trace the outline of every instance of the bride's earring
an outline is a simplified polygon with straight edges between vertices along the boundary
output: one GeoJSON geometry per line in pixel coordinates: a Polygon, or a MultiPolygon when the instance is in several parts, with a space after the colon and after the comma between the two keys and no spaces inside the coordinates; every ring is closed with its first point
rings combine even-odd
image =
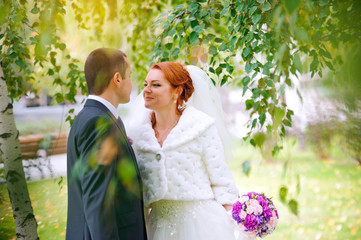
{"type": "Polygon", "coordinates": [[[173,103],[176,103],[177,101],[178,100],[174,100],[173,103]]]}

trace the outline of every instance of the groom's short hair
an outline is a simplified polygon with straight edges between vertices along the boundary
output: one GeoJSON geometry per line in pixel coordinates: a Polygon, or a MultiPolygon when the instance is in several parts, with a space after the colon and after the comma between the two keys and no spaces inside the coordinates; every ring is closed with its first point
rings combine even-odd
{"type": "Polygon", "coordinates": [[[98,95],[102,94],[104,90],[108,87],[110,81],[116,72],[119,72],[123,79],[125,78],[125,75],[128,64],[125,60],[126,55],[121,51],[117,49],[107,48],[99,48],[92,51],[87,58],[84,69],[88,90],[88,93],[98,95]]]}

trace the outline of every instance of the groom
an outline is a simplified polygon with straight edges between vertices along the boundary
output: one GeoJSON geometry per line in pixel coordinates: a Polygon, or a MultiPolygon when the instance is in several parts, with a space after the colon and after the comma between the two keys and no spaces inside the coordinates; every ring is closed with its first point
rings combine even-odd
{"type": "Polygon", "coordinates": [[[67,240],[90,239],[142,240],[147,239],[145,230],[142,193],[142,184],[133,150],[129,142],[122,122],[117,113],[117,106],[121,103],[125,103],[129,101],[132,84],[130,78],[130,64],[125,54],[119,50],[100,48],[90,53],[85,64],[85,74],[89,95],[84,107],[76,118],[71,128],[68,140],[67,159],[68,193],[68,214],[66,236],[67,240]]]}

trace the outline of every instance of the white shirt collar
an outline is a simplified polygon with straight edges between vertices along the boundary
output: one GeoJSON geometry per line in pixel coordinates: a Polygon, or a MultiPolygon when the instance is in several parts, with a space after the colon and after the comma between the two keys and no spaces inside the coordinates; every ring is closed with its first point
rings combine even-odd
{"type": "Polygon", "coordinates": [[[110,102],[99,96],[94,95],[90,95],[89,94],[88,99],[90,99],[98,101],[107,107],[112,114],[113,114],[116,119],[117,119],[119,115],[118,116],[118,112],[117,110],[110,102]]]}

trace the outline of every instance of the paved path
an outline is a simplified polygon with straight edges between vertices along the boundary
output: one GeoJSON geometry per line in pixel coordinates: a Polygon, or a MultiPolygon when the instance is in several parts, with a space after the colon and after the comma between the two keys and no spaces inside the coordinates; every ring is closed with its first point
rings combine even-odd
{"type": "MultiPolygon", "coordinates": [[[[65,177],[67,172],[66,167],[67,166],[66,161],[66,154],[61,154],[57,155],[53,155],[49,157],[50,159],[51,168],[53,172],[52,176],[51,173],[47,167],[43,167],[42,170],[43,170],[43,174],[36,168],[33,167],[29,168],[25,171],[26,177],[30,177],[30,180],[38,180],[44,178],[46,179],[51,178],[56,178],[61,176],[65,177]]],[[[27,165],[26,161],[23,161],[24,166],[26,163],[27,165]]]]}

